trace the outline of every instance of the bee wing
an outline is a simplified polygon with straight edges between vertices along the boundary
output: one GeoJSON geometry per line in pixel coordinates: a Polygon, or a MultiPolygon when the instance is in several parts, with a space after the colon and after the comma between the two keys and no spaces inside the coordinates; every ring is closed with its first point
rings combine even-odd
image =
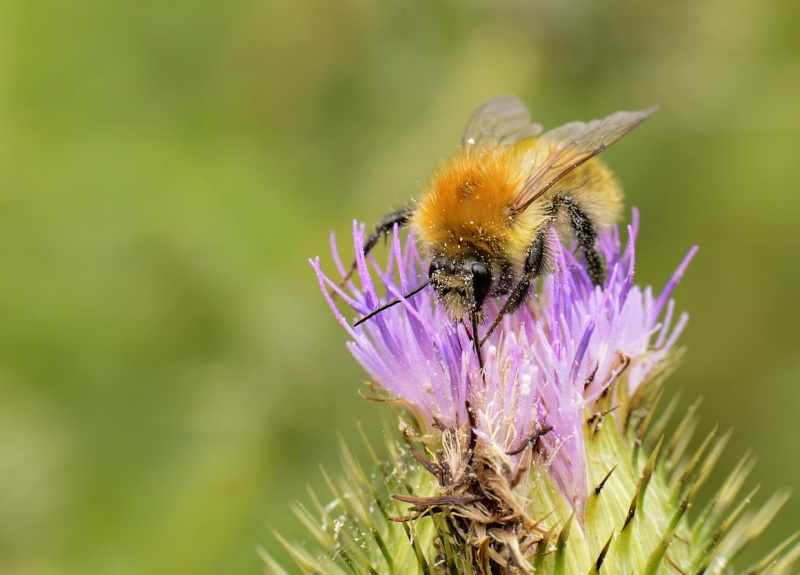
{"type": "Polygon", "coordinates": [[[618,112],[603,119],[588,122],[572,122],[549,131],[540,137],[531,151],[530,162],[533,169],[513,201],[512,212],[518,213],[523,211],[562,177],[587,160],[601,152],[613,144],[650,116],[657,110],[655,106],[642,111],[632,112],[618,112]]]}
{"type": "Polygon", "coordinates": [[[508,145],[520,140],[539,135],[542,131],[542,126],[531,122],[530,111],[515,95],[503,95],[490,100],[482,105],[473,113],[464,132],[461,143],[462,149],[467,151],[488,145],[508,145]]]}

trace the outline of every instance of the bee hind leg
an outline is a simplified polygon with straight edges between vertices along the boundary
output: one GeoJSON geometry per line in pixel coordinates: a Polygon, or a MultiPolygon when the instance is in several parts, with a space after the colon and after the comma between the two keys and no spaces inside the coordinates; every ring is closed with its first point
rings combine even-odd
{"type": "Polygon", "coordinates": [[[605,270],[603,262],[595,247],[596,237],[595,227],[588,216],[574,199],[566,194],[560,194],[553,199],[553,211],[554,215],[562,206],[567,212],[571,226],[574,231],[578,244],[583,251],[588,275],[594,285],[602,285],[605,278],[605,270]]]}
{"type": "MultiPolygon", "coordinates": [[[[374,229],[366,239],[363,246],[363,250],[365,255],[369,253],[377,244],[381,238],[386,236],[393,230],[395,225],[402,227],[407,226],[414,211],[410,208],[403,208],[403,209],[387,214],[379,220],[374,229]]],[[[358,267],[355,260],[346,274],[341,281],[340,286],[346,284],[358,267]]]]}

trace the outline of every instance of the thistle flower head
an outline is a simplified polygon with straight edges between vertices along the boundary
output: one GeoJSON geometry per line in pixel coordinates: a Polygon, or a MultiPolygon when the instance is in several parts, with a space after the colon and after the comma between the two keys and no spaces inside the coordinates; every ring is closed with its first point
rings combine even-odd
{"type": "MultiPolygon", "coordinates": [[[[382,391],[408,408],[414,427],[402,439],[411,449],[401,449],[397,440],[387,445],[393,464],[389,471],[376,462],[394,501],[377,496],[378,513],[371,505],[335,500],[355,538],[373,538],[377,550],[348,565],[356,573],[404,572],[397,565],[416,565],[421,572],[599,573],[603,564],[610,573],[726,573],[734,556],[764,528],[786,497],[777,494],[759,512],[746,516],[735,498],[752,463],[746,457],[692,524],[684,517],[693,497],[719,456],[726,439],[709,438],[693,456],[686,452],[692,429],[691,417],[680,424],[674,437],[664,439],[667,417],[656,420],[654,410],[676,341],[688,318],[682,313],[676,320],[671,295],[696,250],[692,249],[659,294],[634,283],[635,241],[639,223],[636,212],[623,243],[618,229],[598,238],[597,248],[608,266],[605,284],[595,287],[574,251],[553,238],[554,274],[540,279],[536,290],[518,310],[501,318],[500,325],[482,344],[483,365],[476,355],[470,326],[452,322],[438,305],[430,287],[406,298],[402,295],[424,281],[425,266],[411,236],[403,239],[396,229],[392,236],[386,265],[363,253],[364,228],[354,223],[354,245],[358,280],[341,283],[322,272],[319,260],[311,261],[330,307],[351,338],[349,349],[382,391]],[[357,327],[334,303],[334,293],[360,318],[391,298],[401,300],[357,327]],[[406,552],[386,541],[405,534],[406,552]]],[[[749,572],[787,572],[800,551],[787,542],[749,572]]],[[[323,527],[316,530],[319,539],[331,542],[331,552],[339,554],[346,546],[323,527]]],[[[376,487],[365,479],[349,488],[376,498],[376,487]]],[[[307,555],[294,549],[295,560],[307,567],[324,568],[307,555]]],[[[483,310],[489,321],[496,319],[500,306],[494,301],[483,310]]],[[[348,277],[334,245],[334,257],[342,277],[348,277]]],[[[327,526],[332,518],[327,508],[319,506],[327,526]]]]}
{"type": "MultiPolygon", "coordinates": [[[[634,244],[638,223],[635,215],[624,249],[617,232],[603,236],[598,246],[608,265],[607,279],[602,288],[593,285],[582,264],[559,241],[554,241],[555,274],[543,279],[539,297],[532,297],[515,313],[504,316],[501,326],[484,343],[486,362],[481,371],[467,326],[452,323],[437,305],[431,288],[407,300],[401,295],[423,280],[425,267],[410,235],[404,243],[396,232],[392,237],[388,263],[382,267],[362,252],[363,228],[354,224],[355,250],[361,288],[350,282],[345,290],[321,272],[318,261],[312,263],[334,313],[351,336],[350,351],[379,386],[411,407],[423,424],[455,428],[469,424],[479,443],[500,453],[508,454],[516,472],[524,463],[525,445],[537,437],[548,456],[548,468],[566,497],[575,504],[579,519],[588,494],[583,427],[586,413],[595,413],[600,399],[611,398],[612,406],[632,395],[647,382],[669,354],[687,319],[684,313],[673,326],[673,304],[669,297],[695,250],[691,251],[659,297],[633,283],[634,244]],[[380,304],[379,285],[389,298],[400,298],[402,304],[387,309],[355,329],[333,303],[328,289],[343,297],[357,314],[365,315],[380,304]]],[[[497,304],[488,310],[490,320],[498,314],[497,304]]]]}

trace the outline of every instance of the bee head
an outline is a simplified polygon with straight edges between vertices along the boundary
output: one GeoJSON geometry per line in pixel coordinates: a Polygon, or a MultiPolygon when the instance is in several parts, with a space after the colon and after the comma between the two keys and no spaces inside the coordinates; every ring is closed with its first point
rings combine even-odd
{"type": "Polygon", "coordinates": [[[430,264],[428,275],[430,283],[433,287],[442,306],[446,310],[452,321],[456,322],[462,320],[466,314],[480,314],[483,303],[492,288],[492,276],[488,266],[475,257],[469,257],[459,260],[452,259],[445,256],[436,256],[430,264]]]}

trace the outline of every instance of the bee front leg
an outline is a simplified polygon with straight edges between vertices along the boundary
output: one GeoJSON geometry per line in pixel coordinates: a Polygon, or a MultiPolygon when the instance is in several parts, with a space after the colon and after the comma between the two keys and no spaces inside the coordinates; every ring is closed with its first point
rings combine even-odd
{"type": "MultiPolygon", "coordinates": [[[[368,254],[377,244],[381,237],[387,236],[394,228],[395,225],[402,227],[407,226],[414,211],[410,208],[404,208],[386,215],[379,220],[374,229],[367,238],[363,246],[364,254],[368,254]]],[[[357,268],[357,264],[354,260],[349,270],[344,277],[340,285],[344,285],[350,278],[357,268]]]]}
{"type": "Polygon", "coordinates": [[[481,346],[499,325],[504,315],[516,311],[527,298],[533,279],[551,272],[552,266],[552,260],[546,241],[550,226],[546,225],[539,229],[527,255],[524,268],[524,274],[522,278],[510,293],[494,322],[481,340],[481,346]]]}

